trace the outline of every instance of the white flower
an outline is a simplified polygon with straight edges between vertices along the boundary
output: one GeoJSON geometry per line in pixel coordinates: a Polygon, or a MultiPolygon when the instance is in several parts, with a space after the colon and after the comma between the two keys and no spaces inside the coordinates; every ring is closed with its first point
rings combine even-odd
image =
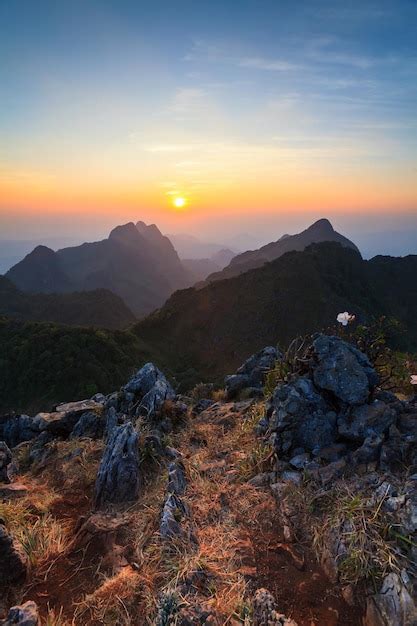
{"type": "Polygon", "coordinates": [[[355,319],[355,315],[352,315],[347,312],[342,312],[344,313],[339,313],[336,318],[338,322],[344,326],[346,326],[355,319]]]}
{"type": "Polygon", "coordinates": [[[413,385],[417,385],[417,374],[413,374],[415,375],[411,375],[410,382],[413,385]]]}

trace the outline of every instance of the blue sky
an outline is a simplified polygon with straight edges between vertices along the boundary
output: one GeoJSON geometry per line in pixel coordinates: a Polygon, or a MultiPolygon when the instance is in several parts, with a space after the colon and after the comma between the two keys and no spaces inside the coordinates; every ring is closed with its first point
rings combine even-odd
{"type": "Polygon", "coordinates": [[[82,209],[86,217],[106,214],[107,221],[130,219],[135,212],[172,230],[197,230],[223,213],[230,220],[258,212],[303,216],[320,210],[358,215],[365,211],[410,214],[417,205],[417,2],[408,0],[381,0],[377,2],[301,1],[126,1],[0,0],[0,82],[0,225],[9,230],[12,215],[25,216],[29,223],[35,211],[49,226],[82,209]],[[178,217],[165,200],[169,195],[181,194],[190,199],[187,215],[178,217]]]}

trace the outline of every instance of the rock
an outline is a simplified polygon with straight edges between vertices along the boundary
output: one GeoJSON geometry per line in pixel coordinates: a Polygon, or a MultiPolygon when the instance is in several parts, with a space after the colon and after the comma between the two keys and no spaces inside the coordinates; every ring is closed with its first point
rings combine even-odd
{"type": "Polygon", "coordinates": [[[283,472],[281,478],[285,481],[292,483],[296,485],[300,485],[302,482],[302,474],[298,472],[294,471],[289,471],[289,470],[283,472]]]}
{"type": "Polygon", "coordinates": [[[354,408],[350,414],[339,417],[337,425],[340,436],[357,443],[362,443],[367,437],[375,435],[381,435],[388,431],[390,427],[396,421],[396,413],[390,406],[378,400],[374,400],[371,404],[366,404],[354,408]]]}
{"type": "Polygon", "coordinates": [[[184,535],[184,531],[180,523],[187,514],[188,512],[186,507],[181,498],[174,493],[170,493],[167,498],[164,505],[161,517],[160,528],[160,533],[163,539],[167,539],[175,537],[180,537],[184,535]]]}
{"type": "Polygon", "coordinates": [[[409,592],[399,576],[391,572],[384,580],[380,592],[368,598],[367,602],[364,626],[412,626],[417,624],[417,608],[409,592]]]}
{"type": "Polygon", "coordinates": [[[93,400],[94,399],[87,399],[89,400],[84,400],[60,404],[56,406],[55,412],[62,413],[77,414],[79,418],[84,412],[91,411],[95,411],[101,414],[102,408],[102,404],[93,400]]]}
{"type": "Polygon", "coordinates": [[[138,444],[138,435],[130,422],[124,425],[115,427],[110,435],[99,469],[96,481],[94,506],[99,509],[110,503],[122,503],[136,500],[141,485],[139,451],[138,444]]]}
{"type": "Polygon", "coordinates": [[[39,419],[25,415],[9,415],[1,417],[0,432],[0,436],[11,449],[23,442],[32,440],[40,434],[41,430],[41,423],[39,419]]]}
{"type": "Polygon", "coordinates": [[[282,353],[272,346],[267,346],[262,350],[250,356],[235,373],[238,375],[244,375],[248,377],[248,386],[258,388],[262,387],[265,381],[265,376],[274,366],[277,360],[282,358],[282,353]]]}
{"type": "Polygon", "coordinates": [[[70,435],[70,438],[88,437],[93,439],[97,439],[102,437],[104,433],[105,425],[104,417],[100,414],[90,411],[83,413],[75,425],[70,435]]]}
{"type": "Polygon", "coordinates": [[[7,445],[4,441],[0,441],[0,483],[6,483],[6,484],[10,483],[10,479],[8,473],[8,467],[12,460],[12,453],[7,445]]]}
{"type": "Polygon", "coordinates": [[[124,391],[137,395],[144,396],[149,392],[158,380],[162,380],[166,381],[164,374],[152,363],[147,363],[139,370],[136,373],[123,388],[124,391]]]}
{"type": "MultiPolygon", "coordinates": [[[[98,417],[102,415],[103,411],[103,405],[92,400],[85,400],[77,402],[72,402],[58,405],[53,413],[41,413],[36,416],[41,422],[40,430],[45,430],[55,436],[61,436],[66,437],[70,435],[77,424],[84,415],[90,413],[94,414],[98,417]]],[[[80,429],[86,424],[81,422],[80,429]]],[[[86,420],[90,419],[90,423],[93,418],[86,418],[86,420]]]]}
{"type": "Polygon", "coordinates": [[[2,622],[2,626],[40,626],[40,620],[38,608],[35,602],[31,601],[24,602],[24,604],[12,607],[9,611],[6,620],[2,622]]]}
{"type": "Polygon", "coordinates": [[[265,382],[266,375],[274,366],[276,361],[282,357],[282,353],[272,346],[269,346],[248,358],[237,371],[236,374],[230,375],[225,378],[225,387],[228,399],[232,399],[236,397],[240,391],[246,388],[252,388],[252,393],[254,398],[265,382]]]}
{"type": "Polygon", "coordinates": [[[28,492],[28,488],[25,485],[17,483],[13,483],[11,484],[0,484],[0,500],[4,501],[8,501],[13,500],[26,496],[28,492]]]}
{"type": "Polygon", "coordinates": [[[227,399],[231,400],[235,398],[241,390],[249,386],[249,377],[244,374],[236,374],[232,375],[226,376],[225,381],[225,386],[227,397],[227,399]]]}
{"type": "Polygon", "coordinates": [[[214,404],[214,401],[210,399],[204,399],[206,398],[202,399],[201,399],[193,406],[192,411],[193,415],[197,415],[204,411],[214,404]]]}
{"type": "Polygon", "coordinates": [[[91,399],[93,401],[100,404],[105,404],[107,400],[106,396],[104,394],[100,393],[96,393],[91,399]]]}
{"type": "Polygon", "coordinates": [[[271,476],[271,472],[263,472],[265,473],[260,473],[256,475],[248,481],[248,485],[249,484],[255,487],[263,487],[269,485],[271,476]]]}
{"type": "Polygon", "coordinates": [[[185,491],[187,484],[184,465],[181,461],[176,460],[176,461],[170,463],[168,467],[168,488],[167,486],[168,493],[172,493],[178,495],[182,495],[185,491]]]}
{"type": "Polygon", "coordinates": [[[310,454],[308,453],[300,453],[302,454],[298,454],[290,459],[289,463],[295,468],[300,470],[305,468],[306,466],[309,462],[311,458],[310,454]]]}
{"type": "Polygon", "coordinates": [[[337,434],[336,427],[336,416],[325,400],[316,390],[311,380],[305,377],[301,377],[291,383],[278,385],[273,394],[269,407],[270,419],[269,426],[271,430],[276,432],[275,445],[279,453],[287,453],[291,450],[300,447],[309,452],[333,444],[337,434]]]}
{"type": "Polygon", "coordinates": [[[164,379],[158,379],[153,386],[142,399],[136,412],[136,416],[144,416],[148,418],[153,418],[159,414],[164,404],[168,400],[173,400],[175,397],[175,392],[164,376],[164,379]]]}
{"type": "Polygon", "coordinates": [[[313,380],[320,389],[331,392],[337,400],[348,405],[359,405],[365,403],[368,399],[371,391],[378,382],[378,376],[368,360],[367,356],[350,344],[335,336],[320,335],[312,342],[317,362],[313,372],[313,380]]]}
{"type": "Polygon", "coordinates": [[[329,446],[321,448],[314,455],[319,459],[329,462],[333,462],[338,460],[346,454],[347,448],[346,444],[342,443],[336,443],[329,446]]]}
{"type": "Polygon", "coordinates": [[[118,424],[118,416],[115,407],[111,406],[107,409],[106,420],[104,432],[104,436],[107,441],[109,437],[118,424]]]}
{"type": "Polygon", "coordinates": [[[381,449],[384,438],[382,434],[372,433],[366,438],[361,447],[358,448],[352,455],[352,459],[355,465],[366,464],[374,462],[379,459],[381,449]]]}
{"type": "Polygon", "coordinates": [[[323,484],[327,484],[342,476],[345,470],[347,465],[346,460],[343,458],[339,460],[331,463],[326,466],[319,469],[317,473],[320,479],[323,484]]]}
{"type": "Polygon", "coordinates": [[[28,565],[28,559],[23,549],[17,541],[13,539],[4,526],[0,522],[0,585],[15,583],[26,577],[28,565]]]}
{"type": "Polygon", "coordinates": [[[267,589],[261,588],[255,591],[253,602],[253,626],[297,626],[297,623],[291,619],[287,618],[282,614],[277,611],[275,599],[267,589]]]}

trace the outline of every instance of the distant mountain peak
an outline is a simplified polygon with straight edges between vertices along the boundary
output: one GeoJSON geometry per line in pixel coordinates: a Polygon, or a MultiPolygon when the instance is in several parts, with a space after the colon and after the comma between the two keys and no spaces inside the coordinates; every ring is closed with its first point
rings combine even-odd
{"type": "Polygon", "coordinates": [[[122,225],[117,226],[111,231],[109,235],[109,239],[121,239],[125,241],[138,241],[138,232],[133,222],[129,222],[129,223],[122,225]]]}
{"type": "Polygon", "coordinates": [[[330,221],[326,218],[321,218],[308,227],[305,232],[314,232],[319,231],[324,234],[328,233],[331,234],[335,232],[333,227],[330,221]]]}

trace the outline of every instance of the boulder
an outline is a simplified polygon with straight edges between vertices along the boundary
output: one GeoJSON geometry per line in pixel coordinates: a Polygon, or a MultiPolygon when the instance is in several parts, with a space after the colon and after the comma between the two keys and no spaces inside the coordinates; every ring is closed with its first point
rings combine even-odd
{"type": "Polygon", "coordinates": [[[168,400],[174,400],[175,396],[175,392],[164,376],[164,379],[158,379],[150,390],[145,395],[142,399],[136,411],[136,416],[142,416],[150,418],[153,418],[159,414],[164,404],[168,400]]]}
{"type": "Polygon", "coordinates": [[[38,608],[35,602],[31,601],[24,602],[24,604],[12,607],[9,611],[6,620],[2,622],[2,626],[40,626],[40,620],[38,608]]]}
{"type": "Polygon", "coordinates": [[[361,405],[369,399],[370,392],[378,382],[378,376],[368,360],[367,356],[350,344],[337,337],[324,335],[320,335],[312,342],[316,361],[313,371],[313,380],[318,388],[329,392],[341,403],[349,405],[361,405]]]}
{"type": "Polygon", "coordinates": [[[390,427],[396,421],[396,413],[390,406],[379,400],[374,400],[372,403],[355,407],[346,415],[339,417],[337,426],[340,436],[351,441],[359,443],[364,442],[366,438],[376,435],[381,435],[388,431],[390,427]]]}
{"type": "Polygon", "coordinates": [[[124,387],[123,391],[144,397],[152,388],[158,380],[166,381],[164,374],[152,363],[146,363],[129,381],[124,387]]]}
{"type": "Polygon", "coordinates": [[[31,417],[27,415],[8,415],[2,417],[0,428],[0,438],[5,441],[10,448],[14,448],[22,442],[29,441],[37,437],[41,431],[42,421],[35,417],[31,417]]]}
{"type": "Polygon", "coordinates": [[[129,421],[128,423],[114,428],[110,435],[98,472],[96,481],[94,507],[98,509],[112,503],[123,503],[136,500],[139,492],[141,483],[139,450],[138,443],[138,434],[129,421]]]}
{"type": "Polygon", "coordinates": [[[97,439],[103,436],[105,428],[105,423],[104,416],[91,411],[83,413],[75,425],[70,435],[70,438],[88,437],[93,439],[97,439]]]}
{"type": "Polygon", "coordinates": [[[267,374],[274,366],[276,361],[282,357],[282,353],[272,346],[268,346],[259,352],[252,355],[240,366],[236,373],[225,377],[225,387],[228,399],[232,399],[236,397],[240,391],[246,388],[252,388],[252,394],[256,396],[256,390],[262,388],[267,374]]]}
{"type": "Polygon", "coordinates": [[[401,577],[395,573],[391,573],[385,577],[380,592],[368,598],[364,623],[365,626],[411,626],[417,623],[417,607],[401,577]]]}
{"type": "Polygon", "coordinates": [[[93,413],[99,417],[103,412],[103,404],[90,400],[84,400],[77,402],[72,402],[58,405],[53,413],[41,413],[37,415],[35,419],[41,420],[40,430],[45,430],[55,436],[61,436],[65,437],[69,436],[83,415],[87,413],[93,413]]]}
{"type": "Polygon", "coordinates": [[[6,483],[6,484],[10,483],[10,479],[8,475],[8,467],[12,460],[12,455],[10,449],[4,441],[0,441],[0,483],[6,483]]]}
{"type": "Polygon", "coordinates": [[[28,559],[22,547],[7,531],[4,525],[0,524],[0,585],[15,583],[25,578],[28,566],[28,559]]]}
{"type": "Polygon", "coordinates": [[[275,446],[280,453],[286,453],[295,448],[302,448],[307,451],[311,452],[333,444],[337,435],[336,424],[336,415],[323,397],[318,393],[310,379],[306,377],[302,377],[290,383],[278,385],[273,394],[268,411],[270,415],[270,429],[276,433],[275,446]]]}

